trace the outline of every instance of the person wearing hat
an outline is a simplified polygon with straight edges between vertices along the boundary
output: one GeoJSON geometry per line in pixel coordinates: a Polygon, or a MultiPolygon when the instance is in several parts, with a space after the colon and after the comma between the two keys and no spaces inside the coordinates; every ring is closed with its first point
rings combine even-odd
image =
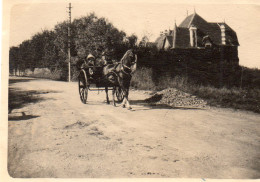
{"type": "Polygon", "coordinates": [[[102,59],[104,63],[104,65],[111,64],[113,64],[115,62],[112,58],[112,49],[111,51],[106,48],[102,53],[102,59]]]}
{"type": "Polygon", "coordinates": [[[81,66],[81,68],[88,70],[88,73],[90,76],[91,79],[93,74],[94,74],[94,70],[93,68],[95,65],[94,63],[95,59],[95,58],[91,53],[89,54],[88,55],[84,61],[84,62],[81,66]]]}

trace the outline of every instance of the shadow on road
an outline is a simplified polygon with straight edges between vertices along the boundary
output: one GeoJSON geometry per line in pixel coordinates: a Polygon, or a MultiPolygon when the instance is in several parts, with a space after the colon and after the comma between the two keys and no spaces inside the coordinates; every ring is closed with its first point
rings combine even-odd
{"type": "Polygon", "coordinates": [[[16,79],[14,78],[9,78],[9,85],[12,84],[22,82],[28,82],[32,80],[33,80],[35,79],[23,78],[16,79]]]}
{"type": "MultiPolygon", "coordinates": [[[[29,120],[30,119],[40,117],[35,115],[27,115],[23,112],[22,112],[17,114],[19,114],[18,116],[16,115],[9,114],[8,116],[8,120],[10,121],[14,121],[29,120]]],[[[16,114],[18,113],[14,113],[16,114]]]]}
{"type": "MultiPolygon", "coordinates": [[[[20,79],[10,78],[9,80],[9,84],[8,103],[8,113],[11,114],[13,109],[17,109],[22,108],[28,104],[35,103],[45,100],[47,99],[43,97],[41,97],[41,94],[56,93],[58,93],[55,91],[49,91],[43,90],[45,91],[27,90],[21,90],[18,88],[9,87],[16,83],[21,82],[28,82],[32,80],[33,79],[29,79],[23,78],[25,79],[20,79]]],[[[21,115],[23,116],[9,116],[8,118],[11,120],[27,120],[33,118],[38,117],[40,116],[25,115],[21,115]]]]}
{"type": "Polygon", "coordinates": [[[8,113],[11,113],[13,109],[17,109],[21,108],[30,103],[36,103],[42,101],[47,99],[42,97],[41,98],[40,94],[57,93],[58,92],[50,91],[37,91],[33,90],[27,91],[21,90],[14,88],[9,88],[8,101],[8,113]]]}

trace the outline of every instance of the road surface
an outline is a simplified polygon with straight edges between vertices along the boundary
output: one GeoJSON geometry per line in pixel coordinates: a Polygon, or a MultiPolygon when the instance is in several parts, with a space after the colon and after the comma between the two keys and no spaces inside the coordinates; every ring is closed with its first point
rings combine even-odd
{"type": "Polygon", "coordinates": [[[235,111],[231,109],[212,108],[202,109],[177,108],[173,109],[159,106],[151,106],[145,103],[144,99],[151,96],[147,91],[130,91],[130,102],[133,107],[132,111],[119,107],[114,107],[105,103],[105,92],[90,92],[87,105],[82,104],[79,98],[77,83],[70,83],[40,79],[35,79],[11,77],[9,85],[9,100],[8,167],[9,174],[13,177],[48,177],[73,178],[77,177],[94,178],[140,178],[161,178],[234,178],[260,178],[260,139],[259,114],[242,111],[235,111]]]}

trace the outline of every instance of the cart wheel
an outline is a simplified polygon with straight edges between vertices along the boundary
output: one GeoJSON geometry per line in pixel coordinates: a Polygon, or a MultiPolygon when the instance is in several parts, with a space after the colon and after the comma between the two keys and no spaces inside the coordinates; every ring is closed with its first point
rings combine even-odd
{"type": "Polygon", "coordinates": [[[117,99],[118,102],[122,102],[123,100],[123,92],[121,88],[120,87],[116,87],[116,91],[115,92],[117,99]]]}
{"type": "Polygon", "coordinates": [[[87,82],[87,78],[84,70],[82,70],[82,72],[81,70],[78,78],[79,89],[79,93],[80,97],[82,103],[86,104],[87,102],[88,92],[89,86],[87,82]]]}

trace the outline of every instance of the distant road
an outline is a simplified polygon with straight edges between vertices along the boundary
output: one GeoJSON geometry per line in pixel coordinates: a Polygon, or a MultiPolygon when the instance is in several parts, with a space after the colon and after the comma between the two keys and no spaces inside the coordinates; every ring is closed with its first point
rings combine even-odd
{"type": "Polygon", "coordinates": [[[8,164],[9,174],[14,177],[60,177],[64,178],[79,177],[109,178],[124,177],[131,178],[135,177],[150,178],[154,177],[191,178],[260,178],[260,172],[260,115],[255,113],[213,108],[209,109],[172,109],[145,105],[144,99],[150,97],[148,93],[141,91],[130,91],[130,103],[132,103],[133,111],[118,107],[114,107],[105,103],[105,92],[90,92],[87,105],[82,104],[79,98],[77,83],[70,83],[38,79],[21,78],[11,77],[9,88],[10,97],[9,116],[8,164]]]}

